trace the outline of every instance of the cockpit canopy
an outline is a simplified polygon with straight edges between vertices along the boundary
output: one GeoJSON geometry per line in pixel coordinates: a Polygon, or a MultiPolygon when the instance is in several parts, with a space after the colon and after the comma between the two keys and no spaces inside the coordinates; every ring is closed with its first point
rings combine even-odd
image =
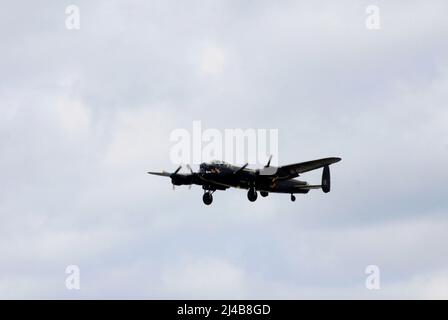
{"type": "Polygon", "coordinates": [[[223,161],[218,160],[214,160],[206,164],[205,162],[200,164],[200,172],[204,173],[208,173],[213,171],[215,168],[224,167],[230,167],[231,165],[223,161]]]}
{"type": "Polygon", "coordinates": [[[214,160],[210,162],[210,164],[215,165],[223,165],[227,166],[229,164],[225,162],[220,160],[214,160]]]}

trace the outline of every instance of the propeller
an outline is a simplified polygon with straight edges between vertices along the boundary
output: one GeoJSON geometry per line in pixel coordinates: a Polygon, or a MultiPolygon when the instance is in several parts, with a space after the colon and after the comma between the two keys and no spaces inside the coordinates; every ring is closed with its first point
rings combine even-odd
{"type": "Polygon", "coordinates": [[[270,166],[270,164],[272,159],[272,155],[270,155],[269,159],[266,165],[265,164],[265,168],[271,167],[270,166]]]}
{"type": "Polygon", "coordinates": [[[237,174],[238,174],[244,170],[248,165],[248,163],[245,164],[237,170],[232,173],[237,174]]]}
{"type": "Polygon", "coordinates": [[[258,169],[255,171],[255,175],[258,176],[259,176],[262,171],[264,172],[264,168],[265,169],[270,167],[270,164],[272,159],[272,155],[270,155],[270,156],[267,163],[262,170],[258,169]]]}
{"type": "Polygon", "coordinates": [[[270,175],[275,173],[277,169],[276,167],[272,167],[270,166],[273,155],[270,155],[269,159],[267,163],[261,171],[259,170],[258,171],[258,176],[262,171],[263,176],[264,175],[270,175]]]}
{"type": "MultiPolygon", "coordinates": [[[[187,167],[190,171],[193,176],[195,174],[190,165],[188,164],[186,165],[187,167]]],[[[189,184],[188,187],[189,190],[191,190],[191,188],[192,184],[189,184]]]]}
{"type": "MultiPolygon", "coordinates": [[[[188,174],[179,174],[177,173],[181,170],[182,166],[179,166],[170,176],[170,178],[174,179],[178,176],[181,176],[185,178],[188,177],[188,174]]],[[[189,169],[191,176],[195,177],[197,174],[197,172],[196,174],[188,163],[186,166],[189,169]]],[[[190,190],[192,185],[192,183],[189,183],[188,185],[188,189],[190,190]]],[[[175,190],[175,186],[173,182],[173,190],[175,190]]],[[[185,184],[187,184],[186,182],[185,184]]]]}
{"type": "MultiPolygon", "coordinates": [[[[172,178],[176,176],[181,169],[183,167],[180,165],[171,175],[170,173],[170,178],[172,178]]],[[[173,191],[175,190],[175,186],[173,182],[172,184],[172,187],[173,191]]]]}
{"type": "Polygon", "coordinates": [[[181,169],[183,167],[181,165],[172,173],[172,175],[176,175],[181,169]]]}

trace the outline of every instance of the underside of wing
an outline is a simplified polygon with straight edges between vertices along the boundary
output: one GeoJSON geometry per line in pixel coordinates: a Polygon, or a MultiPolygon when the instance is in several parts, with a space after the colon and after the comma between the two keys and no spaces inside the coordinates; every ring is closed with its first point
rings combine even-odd
{"type": "Polygon", "coordinates": [[[320,189],[323,187],[320,185],[304,185],[302,186],[298,186],[295,188],[302,189],[320,189]]]}
{"type": "Polygon", "coordinates": [[[334,157],[329,157],[331,158],[326,158],[315,160],[299,163],[283,166],[277,168],[277,172],[274,174],[280,179],[290,179],[299,176],[299,174],[310,171],[339,162],[342,158],[334,157]]]}
{"type": "Polygon", "coordinates": [[[201,176],[202,184],[202,185],[206,186],[207,189],[212,190],[225,190],[232,186],[229,185],[218,181],[216,180],[218,179],[206,179],[202,177],[201,176]]]}

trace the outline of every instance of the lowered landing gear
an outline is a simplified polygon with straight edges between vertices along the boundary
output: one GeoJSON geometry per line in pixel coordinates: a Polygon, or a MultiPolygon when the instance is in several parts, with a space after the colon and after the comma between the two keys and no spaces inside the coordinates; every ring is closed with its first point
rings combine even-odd
{"type": "Polygon", "coordinates": [[[291,195],[291,200],[293,203],[296,199],[296,198],[292,193],[291,195]]]}
{"type": "Polygon", "coordinates": [[[203,196],[203,200],[204,204],[209,205],[213,202],[213,197],[211,192],[207,191],[208,192],[205,192],[203,196]]]}
{"type": "Polygon", "coordinates": [[[254,188],[250,188],[247,194],[248,199],[252,202],[256,201],[257,197],[257,193],[255,189],[254,188]]]}

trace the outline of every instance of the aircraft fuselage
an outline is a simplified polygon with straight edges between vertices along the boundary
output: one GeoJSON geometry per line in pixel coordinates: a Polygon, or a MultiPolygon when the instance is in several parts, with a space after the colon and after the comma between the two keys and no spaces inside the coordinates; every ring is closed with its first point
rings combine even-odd
{"type": "Polygon", "coordinates": [[[247,169],[242,170],[237,176],[235,173],[240,167],[226,164],[208,164],[204,163],[201,164],[200,175],[204,185],[220,185],[224,187],[231,187],[245,189],[249,189],[253,187],[257,190],[266,192],[285,193],[291,194],[296,193],[308,193],[309,189],[302,188],[307,185],[307,182],[296,179],[284,180],[274,180],[267,176],[261,174],[255,170],[247,169]]]}

